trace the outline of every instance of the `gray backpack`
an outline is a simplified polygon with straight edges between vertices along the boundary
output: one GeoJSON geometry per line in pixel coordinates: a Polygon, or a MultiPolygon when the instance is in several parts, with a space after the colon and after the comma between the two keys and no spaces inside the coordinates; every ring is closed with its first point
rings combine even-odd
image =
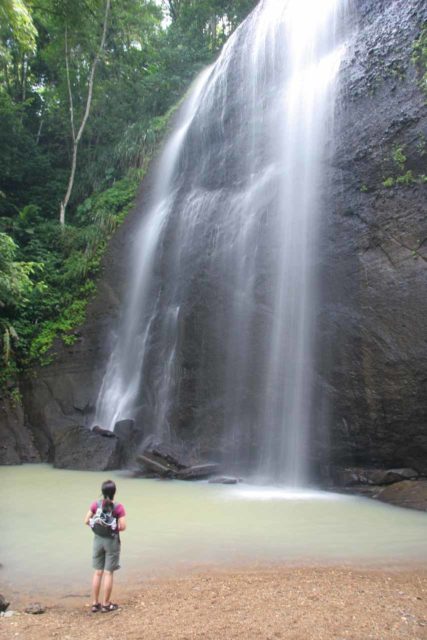
{"type": "Polygon", "coordinates": [[[113,503],[103,506],[103,500],[97,500],[97,509],[90,523],[94,534],[104,537],[114,537],[118,532],[117,518],[112,515],[117,503],[113,503]]]}

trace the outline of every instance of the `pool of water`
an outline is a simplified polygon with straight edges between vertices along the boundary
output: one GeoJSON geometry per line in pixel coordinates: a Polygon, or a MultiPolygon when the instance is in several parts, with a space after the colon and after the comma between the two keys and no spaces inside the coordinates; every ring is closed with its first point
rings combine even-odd
{"type": "Polygon", "coordinates": [[[118,487],[117,499],[124,504],[128,513],[128,529],[122,536],[122,580],[141,580],[160,571],[175,571],[196,566],[271,563],[351,563],[375,565],[427,564],[427,514],[392,507],[366,499],[316,491],[299,491],[276,487],[262,487],[243,484],[230,486],[195,483],[134,479],[119,473],[102,473],[56,470],[46,464],[0,468],[2,521],[0,542],[1,584],[10,589],[57,589],[62,592],[70,591],[71,586],[86,581],[91,572],[91,545],[93,535],[83,520],[91,502],[99,497],[101,483],[108,477],[114,479],[118,487]]]}

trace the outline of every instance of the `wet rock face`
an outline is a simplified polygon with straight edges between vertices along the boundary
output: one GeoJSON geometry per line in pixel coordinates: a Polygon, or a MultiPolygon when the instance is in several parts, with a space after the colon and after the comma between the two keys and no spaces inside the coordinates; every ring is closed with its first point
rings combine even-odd
{"type": "Polygon", "coordinates": [[[14,402],[13,397],[6,399],[0,397],[0,465],[14,465],[23,462],[39,462],[41,458],[38,449],[35,445],[33,434],[27,427],[23,410],[18,398],[14,402]]]}
{"type": "MultiPolygon", "coordinates": [[[[411,468],[420,473],[427,473],[427,297],[425,293],[427,249],[427,185],[418,184],[418,175],[427,174],[423,140],[427,139],[426,99],[419,87],[417,69],[411,61],[413,45],[427,16],[426,0],[353,0],[353,21],[360,25],[351,42],[348,58],[341,71],[341,97],[337,105],[337,138],[329,169],[330,187],[325,195],[325,214],[319,268],[322,284],[317,330],[318,360],[316,375],[318,390],[316,428],[312,438],[312,458],[317,469],[329,465],[411,468]],[[402,179],[411,170],[414,180],[402,179]]],[[[72,347],[56,345],[56,360],[51,366],[38,369],[21,384],[26,415],[0,409],[0,463],[52,458],[55,431],[92,423],[95,399],[111,347],[110,330],[116,323],[128,276],[129,247],[140,220],[139,211],[149,208],[143,195],[139,205],[114,238],[104,262],[104,270],[97,296],[88,309],[88,321],[72,347]]],[[[182,400],[176,420],[181,438],[196,438],[200,449],[209,453],[218,445],[218,417],[221,411],[221,399],[207,394],[204,412],[193,410],[194,379],[201,379],[198,334],[202,327],[189,317],[186,327],[184,360],[182,370],[182,400]]],[[[195,289],[201,306],[210,293],[207,283],[195,289]]],[[[150,187],[150,177],[143,186],[146,193],[150,187]]],[[[259,285],[268,286],[268,278],[259,285]]]]}
{"type": "Polygon", "coordinates": [[[5,612],[8,608],[10,604],[11,603],[7,602],[4,596],[0,594],[0,612],[5,612]]]}
{"type": "Polygon", "coordinates": [[[115,469],[121,467],[121,449],[119,439],[112,433],[110,438],[82,426],[74,426],[61,429],[56,431],[53,438],[54,450],[54,467],[61,468],[83,470],[101,471],[115,469]]]}
{"type": "Polygon", "coordinates": [[[427,6],[423,0],[383,2],[356,2],[362,27],[352,44],[349,60],[342,70],[342,97],[337,109],[338,131],[332,180],[331,208],[324,240],[323,267],[323,300],[319,329],[324,349],[319,356],[319,384],[329,401],[325,408],[330,431],[317,431],[313,454],[341,464],[360,464],[389,467],[411,467],[420,472],[427,472],[427,298],[425,294],[427,249],[427,188],[419,176],[427,173],[425,146],[427,128],[426,97],[420,89],[417,69],[411,60],[414,44],[427,17],[427,6]]]}
{"type": "Polygon", "coordinates": [[[422,480],[414,481],[407,480],[391,485],[380,491],[377,496],[377,500],[398,506],[415,509],[422,511],[427,511],[427,480],[422,480]]]}

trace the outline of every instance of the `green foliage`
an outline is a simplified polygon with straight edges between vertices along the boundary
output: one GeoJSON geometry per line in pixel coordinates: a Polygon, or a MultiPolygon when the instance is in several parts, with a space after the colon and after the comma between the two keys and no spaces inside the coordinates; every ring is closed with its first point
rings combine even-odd
{"type": "MultiPolygon", "coordinates": [[[[425,174],[415,175],[412,169],[407,169],[406,164],[408,159],[404,151],[404,147],[400,146],[394,148],[391,155],[393,161],[400,171],[405,172],[395,176],[390,176],[383,180],[383,186],[389,188],[395,186],[412,186],[416,184],[425,184],[425,174]]],[[[422,137],[416,147],[416,148],[421,159],[425,153],[425,139],[422,137]]]]}
{"type": "Polygon", "coordinates": [[[35,47],[35,40],[37,32],[33,22],[29,8],[23,0],[0,0],[0,21],[9,32],[9,36],[12,36],[19,45],[22,50],[27,51],[33,51],[35,47]]]}
{"type": "Polygon", "coordinates": [[[424,135],[421,135],[418,140],[416,144],[416,148],[421,158],[425,156],[427,151],[427,141],[424,135]]]}
{"type": "Polygon", "coordinates": [[[130,165],[141,168],[145,170],[150,159],[151,159],[167,131],[169,123],[180,103],[176,103],[164,115],[152,118],[149,123],[143,121],[134,123],[126,129],[121,140],[118,144],[115,151],[116,158],[119,165],[126,166],[130,165]]]}
{"type": "Polygon", "coordinates": [[[224,42],[229,35],[257,4],[257,0],[196,0],[164,0],[163,4],[166,8],[172,21],[172,28],[181,33],[181,38],[185,43],[187,38],[206,50],[217,50],[224,42]]]}
{"type": "Polygon", "coordinates": [[[133,203],[142,175],[140,170],[131,170],[124,178],[105,191],[93,195],[82,203],[77,209],[75,216],[75,225],[66,227],[64,233],[59,232],[57,225],[42,225],[36,229],[36,237],[30,240],[37,240],[37,231],[51,240],[50,260],[46,263],[44,279],[46,289],[41,297],[33,296],[30,310],[32,318],[36,317],[38,321],[36,332],[27,325],[23,331],[27,338],[28,364],[35,360],[47,365],[53,356],[50,350],[56,338],[62,339],[65,344],[70,345],[75,341],[74,329],[84,322],[87,303],[96,289],[94,279],[99,271],[104,250],[109,239],[116,228],[122,222],[133,203]]]}
{"type": "Polygon", "coordinates": [[[424,24],[419,37],[414,43],[412,60],[417,67],[419,72],[420,80],[420,86],[427,95],[427,24],[424,24]]]}
{"type": "MultiPolygon", "coordinates": [[[[53,358],[53,354],[48,353],[51,348],[56,338],[61,338],[65,344],[70,345],[75,342],[76,337],[73,331],[84,322],[88,300],[85,296],[82,300],[76,300],[70,304],[56,320],[45,322],[41,330],[31,343],[30,352],[30,357],[45,365],[50,363],[53,358]]],[[[88,291],[82,288],[81,295],[87,295],[88,291]]]]}
{"type": "Polygon", "coordinates": [[[16,262],[15,258],[18,248],[12,238],[6,234],[0,232],[0,309],[14,308],[18,307],[27,301],[26,295],[29,293],[33,286],[31,276],[39,265],[29,262],[16,262]]]}
{"type": "MultiPolygon", "coordinates": [[[[0,219],[0,225],[8,228],[20,245],[4,232],[0,232],[0,327],[1,345],[5,364],[12,364],[11,358],[16,358],[21,367],[31,365],[35,360],[46,365],[53,357],[51,348],[56,338],[62,339],[65,344],[72,344],[75,339],[74,331],[84,320],[86,306],[95,289],[94,279],[99,271],[103,253],[109,238],[132,206],[143,172],[139,169],[131,169],[124,178],[115,182],[111,187],[88,198],[77,208],[74,217],[74,224],[67,226],[62,233],[56,221],[46,221],[38,207],[30,205],[19,211],[12,224],[9,218],[0,219]],[[18,251],[22,257],[29,255],[37,257],[38,263],[14,260],[18,251]]],[[[1,385],[10,374],[10,370],[0,377],[1,385]]]]}
{"type": "MultiPolygon", "coordinates": [[[[418,184],[425,184],[425,174],[416,175],[413,170],[406,167],[408,159],[403,146],[396,146],[393,150],[391,155],[393,162],[399,171],[399,175],[389,176],[383,180],[383,186],[389,188],[395,186],[400,186],[409,187],[418,184]]],[[[414,43],[412,61],[417,67],[419,74],[421,88],[427,93],[427,24],[424,25],[418,38],[414,43]]],[[[426,153],[426,137],[421,135],[415,147],[420,159],[424,157],[426,153]]]]}
{"type": "MultiPolygon", "coordinates": [[[[0,345],[2,353],[3,363],[7,367],[11,359],[14,349],[18,342],[19,337],[12,320],[28,301],[28,297],[34,288],[32,277],[39,265],[32,263],[20,262],[15,260],[18,247],[10,236],[0,231],[0,345]]],[[[43,286],[41,282],[38,286],[40,291],[43,286]]]]}
{"type": "Polygon", "coordinates": [[[407,160],[407,158],[405,154],[404,153],[403,147],[399,146],[401,147],[397,147],[393,150],[392,155],[393,160],[397,165],[400,169],[403,169],[407,160]]]}
{"type": "Polygon", "coordinates": [[[11,391],[10,392],[10,397],[13,405],[16,407],[22,404],[22,397],[20,391],[18,387],[13,387],[11,391]]]}
{"type": "Polygon", "coordinates": [[[411,170],[408,170],[405,174],[401,175],[396,178],[396,184],[399,185],[403,185],[408,186],[416,182],[416,181],[411,170]]]}
{"type": "Polygon", "coordinates": [[[395,182],[394,178],[390,177],[387,178],[382,182],[383,186],[389,188],[394,186],[395,182]]]}

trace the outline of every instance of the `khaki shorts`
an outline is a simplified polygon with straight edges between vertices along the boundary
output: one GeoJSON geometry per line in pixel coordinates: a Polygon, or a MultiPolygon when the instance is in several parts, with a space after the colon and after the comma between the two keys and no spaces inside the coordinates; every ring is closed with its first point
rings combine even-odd
{"type": "Polygon", "coordinates": [[[93,568],[96,570],[103,570],[112,572],[117,570],[121,567],[119,563],[121,546],[119,536],[115,536],[110,538],[99,536],[95,534],[93,544],[93,568]]]}

